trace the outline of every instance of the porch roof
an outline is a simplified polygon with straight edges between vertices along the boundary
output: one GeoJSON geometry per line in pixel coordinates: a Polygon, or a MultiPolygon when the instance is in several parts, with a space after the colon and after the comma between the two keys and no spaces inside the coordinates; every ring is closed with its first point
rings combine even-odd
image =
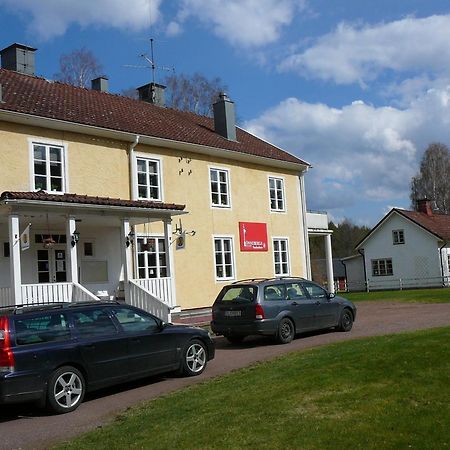
{"type": "Polygon", "coordinates": [[[50,194],[44,191],[30,192],[19,192],[5,191],[0,196],[0,204],[9,205],[37,206],[42,205],[57,207],[68,207],[80,209],[106,210],[110,211],[115,210],[122,213],[131,213],[134,215],[146,215],[150,212],[167,216],[185,214],[185,205],[142,200],[130,200],[114,198],[72,194],[68,193],[64,194],[50,194]]]}

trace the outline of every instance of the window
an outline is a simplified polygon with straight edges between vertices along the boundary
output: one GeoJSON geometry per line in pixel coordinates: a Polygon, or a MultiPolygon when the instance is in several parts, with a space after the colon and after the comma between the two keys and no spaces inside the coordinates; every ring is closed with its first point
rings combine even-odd
{"type": "Polygon", "coordinates": [[[257,288],[254,286],[246,286],[229,286],[222,291],[218,301],[226,303],[245,303],[252,302],[256,299],[257,288]]]}
{"type": "Polygon", "coordinates": [[[118,308],[113,310],[113,313],[125,332],[132,333],[140,332],[145,331],[158,331],[160,328],[158,321],[153,317],[149,315],[142,313],[126,308],[118,308]]]}
{"type": "Polygon", "coordinates": [[[215,263],[216,279],[219,280],[228,280],[234,278],[233,250],[233,245],[232,238],[214,238],[215,263]]]}
{"type": "Polygon", "coordinates": [[[300,300],[304,300],[307,298],[300,283],[287,283],[286,286],[288,300],[293,300],[295,301],[300,300]]]}
{"type": "Polygon", "coordinates": [[[73,314],[75,327],[78,333],[82,337],[91,337],[104,336],[118,333],[116,327],[105,309],[93,309],[82,312],[74,312],[73,314]]]}
{"type": "Polygon", "coordinates": [[[22,345],[45,342],[66,340],[70,338],[70,332],[68,322],[65,315],[60,313],[50,314],[52,313],[47,313],[35,316],[30,318],[23,319],[15,318],[15,333],[17,345],[22,345]]]}
{"type": "Polygon", "coordinates": [[[303,286],[311,298],[325,298],[327,297],[327,293],[324,289],[317,285],[312,283],[304,282],[303,281],[303,286]]]}
{"type": "Polygon", "coordinates": [[[270,205],[271,211],[285,211],[284,188],[284,180],[281,178],[277,178],[269,177],[269,185],[270,201],[270,205]]]}
{"type": "Polygon", "coordinates": [[[161,174],[160,161],[155,159],[141,158],[137,158],[137,199],[154,200],[162,201],[161,188],[161,174]]]}
{"type": "Polygon", "coordinates": [[[94,257],[94,243],[92,242],[84,242],[83,245],[83,256],[86,257],[94,257]]]}
{"type": "Polygon", "coordinates": [[[288,240],[284,238],[274,238],[273,241],[274,263],[274,267],[275,275],[278,276],[289,275],[290,271],[289,265],[288,240]]]}
{"type": "Polygon", "coordinates": [[[137,254],[138,278],[144,279],[151,278],[160,278],[168,276],[167,255],[165,245],[165,241],[163,237],[137,237],[137,254]]]}
{"type": "Polygon", "coordinates": [[[9,242],[4,242],[3,245],[3,256],[5,257],[9,257],[10,255],[10,249],[9,242]]]}
{"type": "Polygon", "coordinates": [[[393,239],[393,243],[394,245],[403,244],[405,243],[404,234],[404,230],[394,230],[392,231],[393,239]]]}
{"type": "Polygon", "coordinates": [[[387,258],[389,259],[382,259],[372,260],[372,275],[375,276],[384,276],[393,275],[392,258],[387,258]]]}
{"type": "Polygon", "coordinates": [[[33,190],[42,190],[55,193],[61,193],[65,191],[65,182],[64,151],[64,147],[53,145],[49,145],[34,143],[32,144],[33,152],[33,190]]]}
{"type": "Polygon", "coordinates": [[[229,184],[228,170],[210,169],[210,175],[211,197],[211,205],[218,207],[230,207],[231,203],[230,201],[229,184]]]}
{"type": "Polygon", "coordinates": [[[280,301],[285,299],[285,286],[283,285],[269,285],[271,286],[266,286],[264,289],[264,300],[267,301],[280,301]]]}

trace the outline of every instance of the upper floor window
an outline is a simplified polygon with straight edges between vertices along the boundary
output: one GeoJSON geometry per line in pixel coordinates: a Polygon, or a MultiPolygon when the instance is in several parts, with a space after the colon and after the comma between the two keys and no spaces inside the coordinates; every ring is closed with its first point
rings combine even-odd
{"type": "Polygon", "coordinates": [[[222,169],[217,169],[211,168],[210,171],[211,202],[212,205],[218,207],[231,207],[229,184],[229,175],[228,170],[222,169]]]}
{"type": "Polygon", "coordinates": [[[270,201],[270,205],[271,211],[285,211],[284,185],[284,179],[280,178],[269,177],[269,185],[270,201]]]}
{"type": "Polygon", "coordinates": [[[139,157],[136,159],[137,165],[137,199],[154,200],[162,201],[161,184],[161,169],[160,161],[156,159],[143,158],[139,157]]]}
{"type": "Polygon", "coordinates": [[[275,276],[280,276],[289,275],[290,271],[289,263],[288,240],[284,238],[274,238],[273,241],[274,265],[275,276]]]}
{"type": "Polygon", "coordinates": [[[234,278],[234,265],[233,246],[233,242],[232,238],[220,237],[216,237],[214,240],[215,262],[216,279],[221,281],[222,280],[228,280],[234,278]]]}
{"type": "Polygon", "coordinates": [[[405,243],[404,234],[404,230],[394,230],[392,231],[393,239],[393,244],[395,245],[399,244],[403,244],[405,243]]]}
{"type": "Polygon", "coordinates": [[[388,258],[384,259],[380,259],[372,260],[372,275],[375,276],[388,276],[393,275],[393,271],[392,260],[391,258],[388,258]]]}
{"type": "Polygon", "coordinates": [[[66,188],[65,175],[65,162],[64,147],[60,146],[36,143],[32,143],[33,155],[33,190],[43,190],[48,192],[59,193],[64,192],[66,188]]]}
{"type": "Polygon", "coordinates": [[[168,261],[166,252],[165,239],[162,237],[137,237],[137,256],[138,276],[140,279],[157,278],[168,277],[168,261]]]}

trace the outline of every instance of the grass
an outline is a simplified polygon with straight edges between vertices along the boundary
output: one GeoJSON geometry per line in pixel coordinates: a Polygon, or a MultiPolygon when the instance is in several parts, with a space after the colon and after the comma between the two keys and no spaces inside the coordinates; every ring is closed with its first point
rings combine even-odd
{"type": "Polygon", "coordinates": [[[290,354],[269,362],[258,364],[166,396],[130,410],[110,425],[85,435],[58,448],[65,449],[233,449],[430,449],[450,449],[450,327],[439,329],[357,340],[290,354]]]}
{"type": "Polygon", "coordinates": [[[413,303],[450,303],[450,288],[438,288],[432,289],[427,289],[401,290],[389,291],[358,292],[343,292],[338,294],[354,302],[365,301],[391,301],[413,303]]]}

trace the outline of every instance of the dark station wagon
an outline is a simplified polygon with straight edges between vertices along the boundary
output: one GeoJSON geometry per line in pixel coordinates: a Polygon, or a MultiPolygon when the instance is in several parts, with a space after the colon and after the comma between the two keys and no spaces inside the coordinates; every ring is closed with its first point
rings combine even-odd
{"type": "Polygon", "coordinates": [[[297,333],[321,329],[334,328],[344,331],[350,331],[356,316],[356,306],[348,300],[328,292],[317,284],[302,278],[283,277],[281,278],[264,278],[239,281],[226,286],[221,291],[213,304],[211,328],[214,333],[225,336],[231,343],[239,343],[248,335],[263,335],[272,336],[280,343],[289,343],[297,333]]]}
{"type": "Polygon", "coordinates": [[[167,324],[156,317],[138,308],[114,302],[88,302],[84,303],[64,303],[41,306],[7,307],[0,308],[0,404],[37,400],[55,413],[64,413],[72,411],[80,405],[86,392],[135,379],[170,371],[175,371],[188,376],[200,375],[215,354],[214,344],[207,331],[197,328],[167,324]]]}

